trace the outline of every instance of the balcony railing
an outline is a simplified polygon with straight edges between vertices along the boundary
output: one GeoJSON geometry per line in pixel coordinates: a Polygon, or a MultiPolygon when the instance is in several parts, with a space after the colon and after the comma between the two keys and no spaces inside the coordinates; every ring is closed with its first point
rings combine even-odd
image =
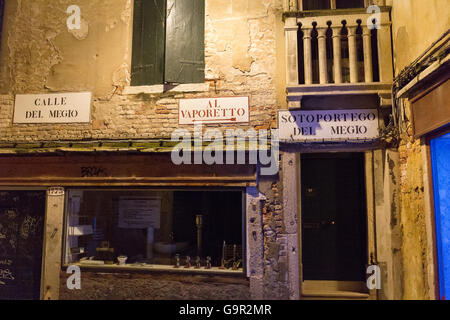
{"type": "Polygon", "coordinates": [[[389,8],[383,6],[378,16],[377,24],[374,24],[374,16],[363,9],[330,10],[318,11],[290,12],[285,15],[286,55],[288,101],[293,102],[300,101],[302,96],[306,95],[341,94],[359,94],[376,93],[384,97],[389,94],[393,79],[390,23],[389,8]]]}

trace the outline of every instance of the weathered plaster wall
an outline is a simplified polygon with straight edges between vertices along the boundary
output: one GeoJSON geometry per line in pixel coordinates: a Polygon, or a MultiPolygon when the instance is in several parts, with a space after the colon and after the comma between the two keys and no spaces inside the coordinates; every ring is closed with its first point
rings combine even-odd
{"type": "MultiPolygon", "coordinates": [[[[404,98],[405,112],[405,120],[402,126],[401,143],[399,148],[400,162],[400,190],[402,239],[403,291],[401,296],[405,299],[434,299],[433,257],[432,224],[429,201],[429,194],[427,190],[427,161],[424,141],[414,139],[411,120],[412,118],[409,101],[404,98]]],[[[411,1],[393,0],[392,18],[393,24],[393,40],[396,75],[417,58],[448,29],[450,22],[450,8],[447,1],[435,0],[415,0],[411,1]]]]}
{"type": "Polygon", "coordinates": [[[381,268],[381,280],[382,284],[377,297],[384,300],[401,299],[403,294],[402,239],[402,226],[400,202],[401,194],[400,185],[399,154],[397,150],[391,149],[377,150],[373,152],[374,200],[375,209],[376,239],[376,258],[381,268]]]}
{"type": "Polygon", "coordinates": [[[251,123],[240,127],[267,128],[276,124],[276,109],[285,104],[284,91],[284,44],[281,0],[207,0],[205,34],[206,80],[210,85],[210,90],[201,92],[167,92],[163,94],[124,95],[123,90],[130,82],[132,20],[132,0],[116,0],[114,7],[101,0],[81,0],[76,3],[81,7],[82,29],[76,32],[70,31],[66,28],[67,7],[73,3],[69,0],[45,1],[10,0],[6,7],[6,21],[0,60],[0,141],[9,141],[101,139],[127,139],[170,138],[171,131],[178,127],[177,103],[179,98],[243,95],[251,96],[251,123]],[[63,92],[93,91],[92,123],[80,125],[12,125],[14,95],[18,93],[46,93],[63,92]]]}
{"type": "Polygon", "coordinates": [[[5,13],[7,17],[5,32],[6,44],[2,55],[3,59],[7,59],[9,70],[3,76],[0,91],[4,93],[18,93],[92,90],[95,96],[105,96],[113,92],[113,82],[119,82],[117,73],[124,72],[119,68],[129,60],[128,49],[129,26],[131,22],[131,0],[116,0],[117,5],[111,6],[109,2],[80,0],[77,4],[81,10],[82,17],[81,30],[69,31],[66,25],[67,16],[66,9],[74,2],[65,0],[53,1],[37,0],[39,1],[18,0],[8,2],[5,13]]]}
{"type": "Polygon", "coordinates": [[[394,51],[395,69],[396,75],[405,67],[417,58],[450,27],[450,9],[449,2],[445,0],[412,0],[408,1],[402,0],[393,0],[392,17],[393,24],[392,25],[394,51]]]}
{"type": "MultiPolygon", "coordinates": [[[[428,217],[425,209],[426,203],[429,199],[425,195],[424,167],[426,164],[423,158],[421,141],[413,138],[410,124],[408,121],[405,125],[405,129],[399,149],[400,159],[400,172],[401,216],[402,236],[403,280],[403,299],[430,299],[430,284],[428,275],[430,271],[430,256],[429,237],[427,237],[427,221],[428,217]]],[[[406,115],[411,120],[410,104],[406,102],[406,115]]]]}

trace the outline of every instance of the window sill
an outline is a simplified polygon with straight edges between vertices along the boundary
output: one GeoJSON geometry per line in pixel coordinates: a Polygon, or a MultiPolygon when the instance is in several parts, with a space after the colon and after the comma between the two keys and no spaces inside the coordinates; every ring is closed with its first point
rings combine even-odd
{"type": "MultiPolygon", "coordinates": [[[[293,17],[302,18],[320,16],[334,16],[339,15],[362,14],[368,14],[367,8],[347,8],[343,9],[325,9],[307,10],[287,12],[283,13],[285,17],[293,17]]],[[[388,12],[391,10],[391,6],[379,6],[381,12],[388,12]]]]}
{"type": "MultiPolygon", "coordinates": [[[[83,270],[90,271],[117,272],[147,272],[170,273],[187,274],[210,275],[231,276],[236,277],[245,278],[245,272],[241,269],[237,270],[223,269],[219,269],[218,267],[214,267],[210,269],[204,269],[204,267],[200,269],[196,269],[193,267],[189,268],[185,268],[182,266],[179,268],[174,268],[174,266],[168,265],[132,264],[123,265],[123,266],[115,264],[111,265],[104,264],[100,265],[93,265],[80,263],[70,264],[78,266],[83,270]]],[[[64,265],[64,268],[66,268],[70,265],[64,265]]]]}
{"type": "Polygon", "coordinates": [[[359,300],[368,300],[370,297],[370,295],[366,293],[347,291],[329,291],[331,292],[323,291],[304,291],[302,294],[302,299],[306,300],[310,299],[315,300],[324,300],[331,299],[329,300],[337,299],[352,300],[350,299],[359,300]]]}
{"type": "Polygon", "coordinates": [[[180,84],[178,85],[168,85],[160,84],[162,85],[139,86],[128,86],[124,88],[123,94],[125,95],[148,94],[154,94],[170,92],[207,92],[210,88],[210,84],[207,82],[205,83],[180,84]]]}

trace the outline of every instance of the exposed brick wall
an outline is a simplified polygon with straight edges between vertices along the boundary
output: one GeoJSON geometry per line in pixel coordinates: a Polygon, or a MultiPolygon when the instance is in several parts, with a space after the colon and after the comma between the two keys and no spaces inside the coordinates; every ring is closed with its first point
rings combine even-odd
{"type": "Polygon", "coordinates": [[[282,198],[282,183],[274,179],[271,181],[265,181],[260,183],[260,188],[267,198],[262,209],[263,221],[264,243],[264,263],[265,265],[264,280],[265,285],[264,290],[264,296],[269,299],[289,299],[288,281],[287,246],[287,238],[284,232],[282,198]]]}
{"type": "MultiPolygon", "coordinates": [[[[95,99],[92,105],[92,124],[42,124],[38,125],[34,124],[12,125],[14,96],[0,96],[0,141],[9,142],[35,141],[72,140],[101,139],[153,139],[157,138],[170,139],[173,130],[183,127],[192,131],[194,126],[178,126],[178,99],[183,97],[216,96],[214,92],[200,94],[167,94],[162,97],[158,95],[114,95],[108,102],[95,99]]],[[[263,111],[271,108],[274,109],[276,105],[256,107],[253,103],[252,108],[250,125],[225,126],[215,125],[205,125],[205,129],[211,127],[235,128],[248,129],[252,127],[261,128],[269,128],[276,111],[263,111]]]]}
{"type": "Polygon", "coordinates": [[[68,290],[66,283],[68,275],[64,272],[61,273],[60,300],[189,300],[246,300],[250,299],[249,285],[248,281],[244,279],[215,276],[191,275],[129,273],[110,273],[90,272],[82,271],[81,280],[81,290],[68,290]]]}

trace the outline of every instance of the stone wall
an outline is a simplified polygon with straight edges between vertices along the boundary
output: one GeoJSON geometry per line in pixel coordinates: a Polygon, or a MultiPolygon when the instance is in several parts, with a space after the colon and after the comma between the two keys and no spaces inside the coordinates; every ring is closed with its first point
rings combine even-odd
{"type": "Polygon", "coordinates": [[[82,271],[81,280],[81,290],[69,290],[66,285],[68,276],[65,272],[61,272],[60,300],[64,300],[246,300],[250,299],[249,284],[247,279],[221,276],[169,274],[127,273],[109,273],[82,271]]]}
{"type": "Polygon", "coordinates": [[[289,279],[287,255],[287,240],[283,220],[282,191],[282,182],[271,180],[260,182],[260,189],[267,199],[262,208],[264,243],[264,263],[265,267],[264,274],[264,297],[275,299],[289,299],[289,281],[295,281],[295,279],[289,279]]]}
{"type": "MultiPolygon", "coordinates": [[[[66,28],[67,7],[74,2],[67,0],[49,1],[39,0],[30,2],[22,0],[13,0],[7,2],[0,58],[0,141],[32,141],[98,139],[131,139],[170,138],[171,132],[178,127],[178,100],[182,98],[246,95],[250,96],[250,123],[232,127],[247,128],[268,128],[276,125],[276,110],[285,104],[284,91],[284,44],[281,0],[206,0],[205,50],[205,69],[207,88],[198,86],[186,91],[175,88],[169,92],[152,94],[124,94],[130,81],[132,22],[132,0],[116,0],[117,5],[112,6],[101,0],[80,0],[77,4],[81,7],[82,29],[73,33],[66,28]],[[50,125],[12,125],[14,95],[25,93],[78,92],[89,91],[94,92],[90,124],[50,125]]],[[[226,127],[219,125],[210,125],[214,127],[226,127]]]]}

